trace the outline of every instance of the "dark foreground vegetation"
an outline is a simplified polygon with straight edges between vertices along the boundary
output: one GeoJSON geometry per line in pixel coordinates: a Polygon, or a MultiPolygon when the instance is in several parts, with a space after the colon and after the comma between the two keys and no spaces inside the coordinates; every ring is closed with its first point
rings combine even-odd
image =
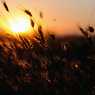
{"type": "MultiPolygon", "coordinates": [[[[0,95],[95,95],[95,45],[94,40],[95,42],[95,37],[90,36],[94,31],[93,27],[89,26],[85,29],[84,29],[80,27],[79,28],[83,35],[84,36],[72,38],[72,40],[68,40],[71,38],[61,40],[57,39],[54,35],[50,34],[46,37],[44,37],[43,33],[42,28],[39,24],[38,27],[37,35],[32,38],[23,37],[19,35],[19,40],[6,35],[0,35],[0,95]]],[[[35,25],[31,12],[25,9],[24,11],[30,18],[32,28],[34,29],[35,25]]],[[[10,11],[5,1],[3,2],[2,2],[7,12],[9,13],[10,11]]],[[[40,13],[40,18],[42,19],[43,17],[42,13],[40,13]]]]}
{"type": "MultiPolygon", "coordinates": [[[[80,28],[80,29],[84,36],[77,37],[73,37],[72,40],[58,39],[53,35],[49,34],[47,38],[45,40],[43,33],[39,29],[39,35],[31,39],[20,36],[19,35],[20,40],[14,39],[8,37],[2,36],[0,38],[0,95],[95,95],[95,43],[94,45],[95,38],[84,34],[83,30],[85,29],[80,28]]],[[[88,32],[84,32],[86,33],[88,33],[88,32]]]]}

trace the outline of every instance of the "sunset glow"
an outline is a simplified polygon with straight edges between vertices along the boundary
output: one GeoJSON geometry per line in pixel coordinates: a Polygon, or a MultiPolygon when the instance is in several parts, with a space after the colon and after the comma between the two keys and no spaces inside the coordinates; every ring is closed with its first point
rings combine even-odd
{"type": "Polygon", "coordinates": [[[10,31],[11,31],[15,34],[16,33],[25,33],[29,31],[31,27],[30,22],[30,20],[24,16],[18,16],[17,18],[17,16],[13,18],[11,17],[12,18],[8,20],[10,31]]]}
{"type": "MultiPolygon", "coordinates": [[[[95,0],[78,0],[80,1],[74,0],[27,0],[29,1],[25,0],[7,0],[7,3],[9,7],[11,13],[11,9],[13,11],[15,9],[20,11],[24,11],[24,9],[30,10],[32,14],[35,18],[37,21],[37,18],[33,15],[39,16],[39,12],[41,11],[43,13],[44,21],[48,23],[44,23],[47,24],[46,31],[48,28],[48,31],[53,31],[55,34],[60,35],[78,34],[80,34],[80,33],[77,28],[78,28],[77,25],[80,25],[85,26],[89,24],[90,23],[91,25],[95,25],[94,22],[95,17],[95,13],[94,12],[95,8],[94,3],[95,5],[95,0]]],[[[14,24],[12,24],[13,23],[15,23],[15,21],[11,21],[11,23],[10,28],[11,26],[11,29],[9,30],[14,31],[17,33],[19,31],[23,31],[23,29],[18,30],[17,28],[15,30],[13,27],[16,25],[17,27],[21,25],[23,24],[18,25],[14,24]]],[[[2,5],[1,3],[0,11],[2,16],[4,14],[5,16],[6,11],[2,5]]],[[[15,11],[14,14],[15,16],[15,13],[18,11],[15,11]]],[[[25,32],[27,30],[26,28],[25,32]]],[[[7,13],[6,15],[8,15],[7,13]]],[[[26,15],[25,13],[24,15],[26,15]]],[[[13,17],[12,19],[14,19],[13,17]]]]}

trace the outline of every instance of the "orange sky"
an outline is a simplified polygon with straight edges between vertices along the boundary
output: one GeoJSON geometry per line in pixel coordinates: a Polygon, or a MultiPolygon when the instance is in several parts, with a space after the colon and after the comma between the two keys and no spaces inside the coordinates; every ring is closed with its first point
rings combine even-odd
{"type": "MultiPolygon", "coordinates": [[[[11,10],[12,10],[16,9],[21,10],[23,7],[28,9],[28,8],[32,10],[33,14],[38,15],[39,15],[39,11],[42,11],[44,15],[44,20],[47,24],[47,29],[50,30],[57,31],[54,33],[61,34],[66,34],[79,33],[75,31],[77,30],[77,25],[82,24],[80,25],[84,25],[93,24],[94,26],[95,15],[94,10],[95,8],[94,3],[95,5],[95,0],[6,0],[8,5],[11,10]],[[56,21],[53,20],[57,19],[56,20],[56,21]]],[[[4,14],[4,7],[3,9],[2,4],[0,4],[1,5],[0,8],[1,9],[0,12],[2,12],[2,9],[4,14]]]]}

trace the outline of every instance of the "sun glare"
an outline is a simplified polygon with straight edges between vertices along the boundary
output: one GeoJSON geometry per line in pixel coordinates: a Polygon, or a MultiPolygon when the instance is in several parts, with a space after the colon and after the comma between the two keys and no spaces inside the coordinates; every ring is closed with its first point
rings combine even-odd
{"type": "Polygon", "coordinates": [[[10,24],[8,25],[10,29],[10,31],[16,34],[19,33],[23,33],[21,34],[26,33],[30,30],[31,26],[30,21],[27,17],[21,16],[16,17],[18,16],[15,17],[10,19],[9,19],[8,23],[10,24]]]}
{"type": "Polygon", "coordinates": [[[43,27],[43,32],[46,27],[47,27],[46,22],[45,22],[41,19],[35,14],[34,14],[32,18],[29,17],[29,16],[22,12],[17,10],[16,10],[14,11],[13,11],[9,14],[5,16],[2,17],[3,20],[1,21],[2,23],[0,23],[0,26],[2,24],[2,28],[6,29],[5,30],[5,33],[9,34],[15,37],[19,37],[19,35],[26,36],[31,36],[35,35],[35,34],[38,29],[38,25],[44,26],[43,27]],[[34,27],[32,26],[31,20],[32,19],[34,23],[34,27]]]}

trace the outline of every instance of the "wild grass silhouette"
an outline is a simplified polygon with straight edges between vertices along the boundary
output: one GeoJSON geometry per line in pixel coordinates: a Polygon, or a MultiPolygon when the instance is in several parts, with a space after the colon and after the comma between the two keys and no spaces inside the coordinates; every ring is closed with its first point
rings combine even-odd
{"type": "MultiPolygon", "coordinates": [[[[42,26],[38,25],[37,35],[32,38],[33,39],[19,35],[19,40],[15,38],[11,38],[11,36],[7,36],[1,35],[0,38],[0,94],[5,95],[33,95],[94,95],[95,93],[95,78],[94,74],[95,70],[95,46],[94,42],[95,38],[94,38],[89,34],[94,32],[94,28],[91,26],[87,26],[87,30],[80,27],[79,28],[83,35],[83,37],[75,38],[72,39],[74,40],[66,41],[57,39],[55,35],[50,33],[47,37],[47,39],[43,33],[42,26]]],[[[27,10],[23,11],[31,17],[32,16],[33,16],[31,12],[27,10]]],[[[31,23],[31,27],[34,28],[35,26],[35,22],[31,19],[30,18],[31,23]]],[[[41,12],[39,17],[43,18],[43,16],[41,12]]]]}

